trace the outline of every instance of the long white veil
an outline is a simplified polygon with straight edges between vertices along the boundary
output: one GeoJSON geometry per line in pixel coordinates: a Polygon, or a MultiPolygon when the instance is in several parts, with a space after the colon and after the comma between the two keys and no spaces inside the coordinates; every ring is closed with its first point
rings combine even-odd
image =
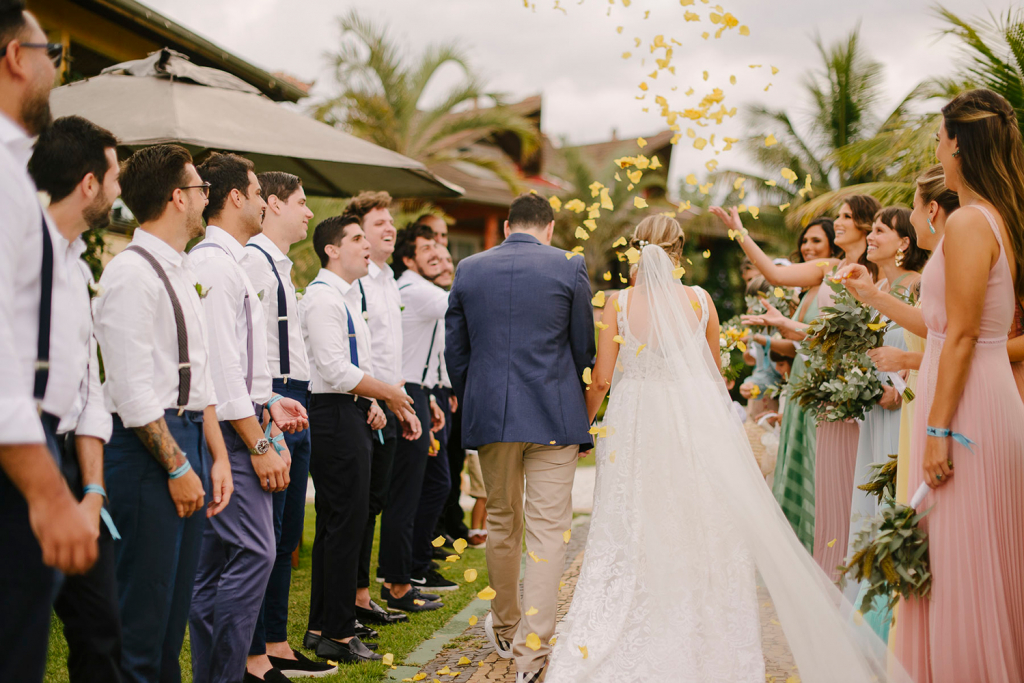
{"type": "MultiPolygon", "coordinates": [[[[654,244],[643,247],[635,286],[628,292],[628,330],[659,370],[651,381],[676,383],[681,390],[664,392],[671,404],[662,415],[683,416],[658,427],[657,445],[679,444],[672,451],[692,458],[695,477],[707,482],[714,506],[707,514],[722,515],[744,542],[771,597],[802,680],[806,683],[867,683],[873,681],[912,682],[902,667],[888,658],[887,647],[862,620],[855,619],[850,606],[798,540],[776,502],[757,465],[744,430],[737,417],[700,323],[702,311],[687,298],[686,290],[673,275],[674,265],[664,250],[654,244]]],[[[656,505],[644,505],[647,528],[664,528],[665,510],[656,505]]],[[[653,543],[644,549],[648,554],[648,569],[673,566],[672,557],[657,557],[659,543],[653,543]]],[[[673,578],[670,572],[657,578],[659,585],[670,584],[673,578]]]]}

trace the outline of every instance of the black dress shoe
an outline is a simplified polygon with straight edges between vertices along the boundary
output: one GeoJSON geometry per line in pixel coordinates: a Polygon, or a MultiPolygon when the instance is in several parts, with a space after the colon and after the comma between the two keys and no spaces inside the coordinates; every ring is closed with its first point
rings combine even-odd
{"type": "Polygon", "coordinates": [[[347,644],[323,637],[317,647],[316,653],[319,658],[343,662],[351,662],[378,661],[382,659],[381,655],[372,651],[357,637],[353,637],[347,644]]]}
{"type": "Polygon", "coordinates": [[[436,594],[422,592],[419,588],[414,585],[412,585],[410,592],[414,593],[416,598],[429,601],[439,601],[441,598],[441,596],[436,594]]]}
{"type": "Polygon", "coordinates": [[[285,659],[272,656],[267,656],[272,666],[286,677],[322,677],[337,673],[337,667],[326,663],[314,662],[293,649],[294,659],[285,659]]]}
{"type": "Polygon", "coordinates": [[[362,640],[374,640],[379,638],[379,633],[375,630],[362,624],[359,620],[355,620],[355,635],[362,640]]]}
{"type": "Polygon", "coordinates": [[[304,636],[303,643],[304,648],[315,652],[319,643],[322,639],[322,635],[315,634],[310,631],[307,631],[304,636]]]}
{"type": "Polygon", "coordinates": [[[381,625],[388,625],[396,623],[408,621],[408,615],[396,612],[390,612],[384,609],[371,600],[369,609],[356,606],[355,610],[357,618],[362,622],[366,624],[381,625]]]}
{"type": "Polygon", "coordinates": [[[413,588],[400,598],[393,597],[387,587],[381,587],[381,597],[385,601],[389,608],[401,610],[407,612],[420,612],[436,610],[444,606],[442,603],[424,599],[423,597],[416,597],[420,594],[413,588]]]}
{"type": "Polygon", "coordinates": [[[272,668],[266,672],[262,679],[246,671],[242,681],[245,683],[290,683],[288,678],[280,671],[276,668],[272,668]]]}

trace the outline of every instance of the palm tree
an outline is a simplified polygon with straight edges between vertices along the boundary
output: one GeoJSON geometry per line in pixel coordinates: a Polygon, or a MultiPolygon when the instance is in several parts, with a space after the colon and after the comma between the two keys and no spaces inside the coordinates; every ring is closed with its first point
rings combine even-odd
{"type": "Polygon", "coordinates": [[[532,121],[505,106],[502,95],[487,90],[480,78],[472,71],[465,53],[452,42],[430,46],[412,62],[403,58],[398,44],[386,30],[353,11],[338,19],[343,39],[337,51],[327,55],[339,93],[316,106],[313,113],[319,120],[345,129],[355,135],[429,165],[443,162],[462,161],[489,169],[507,182],[514,193],[518,191],[518,176],[512,163],[499,155],[483,155],[465,143],[508,132],[518,138],[524,154],[532,154],[539,146],[539,131],[532,121]],[[465,77],[437,105],[420,109],[423,94],[440,69],[450,64],[460,67],[465,77]],[[480,99],[493,102],[495,106],[477,107],[480,99]]]}

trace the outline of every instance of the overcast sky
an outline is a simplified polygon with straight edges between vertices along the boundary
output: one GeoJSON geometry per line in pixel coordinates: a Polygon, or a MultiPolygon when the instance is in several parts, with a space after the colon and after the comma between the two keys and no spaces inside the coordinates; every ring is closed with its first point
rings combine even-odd
{"type": "MultiPolygon", "coordinates": [[[[749,38],[730,30],[720,39],[701,40],[700,32],[714,28],[708,21],[709,6],[698,0],[690,7],[681,7],[679,0],[633,0],[627,9],[620,0],[559,0],[566,12],[554,8],[556,0],[536,0],[532,9],[515,0],[144,0],[148,5],[263,68],[317,81],[317,92],[329,92],[332,86],[323,54],[339,43],[338,15],[353,9],[387,26],[410,57],[431,43],[454,41],[467,52],[475,68],[494,89],[518,98],[542,92],[544,98],[542,128],[549,136],[577,143],[605,140],[616,127],[621,138],[656,132],[666,127],[651,99],[636,101],[639,83],[655,66],[646,45],[634,48],[634,36],[649,41],[657,32],[678,40],[672,63],[678,68],[673,81],[665,71],[655,84],[679,110],[715,86],[724,88],[728,107],[757,102],[788,110],[799,119],[807,107],[802,81],[805,72],[819,63],[812,37],[819,33],[826,44],[846,35],[859,23],[861,38],[869,54],[885,65],[885,98],[877,113],[883,116],[923,78],[949,73],[958,56],[954,40],[939,37],[942,26],[929,0],[715,0],[751,29],[749,38]],[[684,11],[699,12],[701,22],[685,22],[684,11]],[[692,85],[698,94],[688,99],[681,94],[692,85]],[[625,50],[637,55],[627,61],[621,58],[625,50]],[[750,63],[765,64],[761,70],[747,68],[750,63]],[[648,60],[644,67],[638,62],[641,51],[648,60]],[[702,71],[710,71],[708,83],[702,82],[702,71]],[[728,84],[729,75],[737,76],[737,85],[728,84]],[[768,65],[780,68],[772,77],[768,65]]],[[[1010,0],[984,4],[976,0],[944,0],[944,6],[966,18],[1008,11],[1010,0]]],[[[673,165],[673,176],[700,171],[711,150],[702,153],[680,144],[673,165]]],[[[429,96],[437,97],[458,75],[444,71],[429,96]]],[[[736,135],[744,130],[738,119],[715,133],[736,135]]],[[[729,151],[718,158],[723,165],[744,165],[729,151]]]]}

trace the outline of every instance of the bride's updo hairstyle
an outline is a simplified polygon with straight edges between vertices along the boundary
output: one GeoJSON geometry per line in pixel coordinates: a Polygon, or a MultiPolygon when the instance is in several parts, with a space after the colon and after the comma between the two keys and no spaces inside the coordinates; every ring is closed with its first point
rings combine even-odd
{"type": "Polygon", "coordinates": [[[660,246],[674,263],[677,264],[682,260],[685,235],[678,221],[666,215],[659,214],[646,217],[637,225],[630,241],[630,245],[640,251],[649,244],[660,246]]]}

